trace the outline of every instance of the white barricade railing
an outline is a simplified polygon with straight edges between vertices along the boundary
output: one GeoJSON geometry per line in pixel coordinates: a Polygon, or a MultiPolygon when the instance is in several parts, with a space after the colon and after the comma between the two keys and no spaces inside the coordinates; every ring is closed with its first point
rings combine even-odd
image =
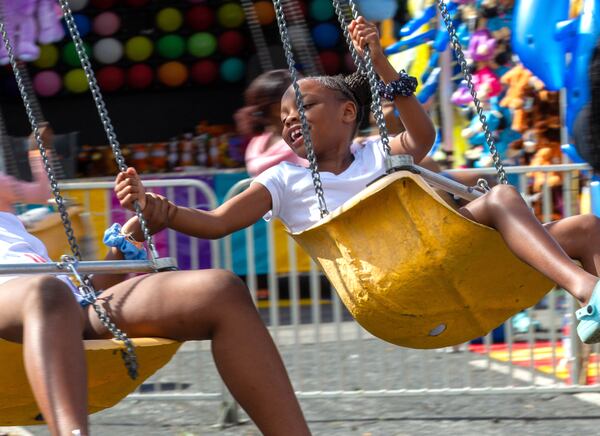
{"type": "MultiPolygon", "coordinates": [[[[561,335],[562,314],[573,313],[572,298],[565,298],[563,291],[552,291],[545,300],[546,304],[525,311],[530,320],[542,322],[539,332],[532,321],[522,332],[515,332],[510,321],[483,339],[481,345],[467,344],[445,350],[414,350],[397,347],[374,338],[353,321],[314,263],[307,272],[297,272],[295,242],[287,236],[288,267],[285,273],[278,273],[275,255],[275,232],[273,222],[267,222],[266,229],[267,259],[267,274],[258,274],[256,268],[255,227],[243,230],[246,247],[246,282],[281,352],[299,397],[318,398],[368,396],[486,394],[540,392],[575,392],[599,390],[600,385],[577,384],[585,358],[572,327],[570,337],[561,335]],[[570,338],[575,353],[565,360],[564,345],[570,338]],[[563,369],[568,367],[576,383],[567,380],[563,369]],[[261,287],[268,290],[268,299],[258,297],[261,287]],[[505,337],[494,345],[494,335],[505,337]],[[546,365],[539,365],[540,356],[545,357],[546,365]]],[[[169,392],[147,393],[143,389],[129,398],[165,400],[215,399],[229,401],[210,356],[210,347],[205,343],[185,344],[174,360],[179,369],[170,364],[149,380],[151,384],[168,387],[169,392]]],[[[575,204],[579,194],[578,179],[588,166],[575,164],[537,167],[506,167],[507,173],[517,176],[517,186],[530,205],[534,201],[529,193],[530,173],[562,173],[562,191],[563,217],[576,213],[575,204]]],[[[548,221],[556,211],[552,201],[551,188],[545,182],[539,199],[543,221],[548,221]]],[[[223,238],[223,266],[232,270],[233,260],[232,237],[223,238]]],[[[248,178],[235,184],[226,195],[228,199],[244,190],[251,183],[248,178]]],[[[475,172],[482,174],[493,173],[493,169],[453,170],[449,174],[475,172]]],[[[68,189],[91,189],[100,185],[68,183],[68,189]]],[[[213,191],[206,185],[200,189],[217,206],[213,191]]],[[[146,186],[164,186],[165,180],[145,182],[146,186]]],[[[217,246],[210,245],[215,254],[220,252],[217,246]]],[[[591,351],[597,354],[600,350],[595,345],[591,351]]],[[[214,265],[220,265],[217,254],[214,265]]]]}

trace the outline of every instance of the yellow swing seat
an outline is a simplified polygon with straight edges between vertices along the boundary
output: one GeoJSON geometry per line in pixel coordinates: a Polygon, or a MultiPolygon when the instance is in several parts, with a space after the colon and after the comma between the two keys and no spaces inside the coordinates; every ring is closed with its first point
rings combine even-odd
{"type": "Polygon", "coordinates": [[[292,236],[322,268],[352,316],[370,333],[390,343],[412,348],[438,348],[461,343],[486,334],[515,313],[536,303],[553,287],[553,283],[537,271],[521,261],[508,249],[497,231],[467,219],[453,209],[419,176],[406,171],[400,171],[379,179],[314,226],[292,236]]]}
{"type": "MultiPolygon", "coordinates": [[[[84,340],[88,371],[88,394],[89,414],[111,407],[116,404],[156,371],[168,363],[182,343],[160,338],[137,338],[132,340],[135,346],[138,360],[138,376],[135,381],[130,378],[123,364],[120,351],[122,344],[115,340],[84,340]]],[[[35,419],[40,413],[28,383],[24,366],[22,345],[0,339],[0,425],[38,425],[45,422],[35,419]]]]}
{"type": "MultiPolygon", "coordinates": [[[[58,261],[63,254],[70,252],[70,247],[68,241],[65,237],[65,231],[59,213],[57,212],[45,216],[42,220],[27,226],[27,231],[42,241],[47,248],[50,259],[58,261]]],[[[72,206],[67,209],[75,236],[79,242],[83,241],[86,242],[89,237],[89,222],[84,222],[88,218],[83,215],[84,209],[80,206],[72,206]]]]}

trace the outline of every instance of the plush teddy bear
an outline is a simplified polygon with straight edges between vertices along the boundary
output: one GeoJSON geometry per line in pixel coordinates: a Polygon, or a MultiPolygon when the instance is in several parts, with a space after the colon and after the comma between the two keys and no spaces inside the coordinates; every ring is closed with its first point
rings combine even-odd
{"type": "MultiPolygon", "coordinates": [[[[64,31],[60,22],[60,17],[57,13],[57,5],[54,0],[3,0],[5,29],[12,45],[15,57],[19,60],[27,62],[36,60],[41,53],[37,43],[45,44],[58,41],[64,37],[64,31]]],[[[9,63],[8,55],[4,43],[0,48],[0,65],[9,63]]]]}
{"type": "Polygon", "coordinates": [[[61,22],[61,18],[62,16],[60,7],[55,0],[37,0],[37,20],[39,28],[38,30],[37,41],[41,44],[48,44],[60,41],[64,38],[65,32],[61,22]]]}

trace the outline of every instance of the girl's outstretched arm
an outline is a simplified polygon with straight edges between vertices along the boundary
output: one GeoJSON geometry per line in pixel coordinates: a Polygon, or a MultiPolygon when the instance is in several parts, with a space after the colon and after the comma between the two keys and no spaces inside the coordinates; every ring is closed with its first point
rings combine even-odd
{"type": "MultiPolygon", "coordinates": [[[[252,184],[247,190],[211,211],[205,211],[197,209],[178,206],[171,214],[168,224],[168,228],[196,237],[206,239],[217,239],[254,224],[271,209],[272,205],[271,195],[265,187],[259,184],[252,184]]],[[[146,205],[152,201],[158,201],[150,194],[145,192],[142,182],[133,168],[128,168],[128,170],[119,174],[116,179],[115,192],[123,208],[133,210],[134,200],[138,201],[146,218],[146,205]]]]}
{"type": "MultiPolygon", "coordinates": [[[[416,163],[420,162],[428,153],[435,140],[435,130],[432,122],[420,103],[414,96],[407,97],[397,96],[393,101],[400,114],[400,119],[407,130],[390,139],[391,154],[408,154],[412,155],[416,163]]],[[[362,17],[350,22],[349,29],[355,47],[360,55],[364,55],[364,47],[368,46],[375,71],[383,82],[387,84],[399,78],[398,73],[390,63],[385,55],[381,46],[377,27],[362,17]]]]}

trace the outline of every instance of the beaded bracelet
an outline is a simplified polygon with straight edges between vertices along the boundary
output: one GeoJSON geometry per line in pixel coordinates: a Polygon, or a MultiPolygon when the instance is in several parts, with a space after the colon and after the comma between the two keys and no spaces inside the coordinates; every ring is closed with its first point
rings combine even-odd
{"type": "Polygon", "coordinates": [[[416,90],[418,83],[417,79],[413,76],[408,75],[404,69],[399,72],[399,78],[387,84],[382,81],[378,81],[378,89],[379,95],[389,101],[394,101],[395,97],[400,96],[413,96],[416,90]]]}
{"type": "Polygon", "coordinates": [[[131,234],[123,234],[121,227],[118,223],[115,223],[104,232],[103,242],[106,246],[117,248],[124,256],[126,260],[147,260],[147,253],[142,242],[138,242],[132,238],[131,234]]]}

